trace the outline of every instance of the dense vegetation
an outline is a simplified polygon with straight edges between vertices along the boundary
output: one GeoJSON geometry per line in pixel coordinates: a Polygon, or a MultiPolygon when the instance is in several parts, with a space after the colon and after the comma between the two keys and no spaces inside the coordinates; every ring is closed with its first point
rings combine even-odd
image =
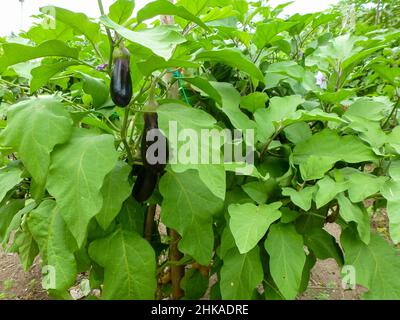
{"type": "MultiPolygon", "coordinates": [[[[0,240],[7,251],[18,253],[24,269],[28,270],[37,256],[41,257],[45,287],[53,297],[68,299],[70,288],[80,282],[87,290],[88,298],[95,298],[89,293],[98,288],[100,299],[200,299],[211,286],[208,296],[212,299],[294,299],[307,288],[311,269],[318,259],[332,258],[347,271],[343,275],[349,287],[359,284],[368,289],[365,299],[400,299],[400,257],[395,246],[400,240],[400,129],[398,125],[400,93],[400,30],[399,1],[346,1],[326,12],[282,18],[283,5],[273,9],[262,1],[228,0],[179,0],[174,4],[166,0],[152,1],[133,16],[134,0],[117,0],[107,11],[99,0],[100,20],[89,19],[86,15],[55,7],[42,8],[36,25],[18,35],[0,39],[0,240]],[[240,161],[205,164],[173,162],[155,169],[145,159],[143,149],[148,147],[141,136],[152,127],[169,137],[171,121],[176,121],[178,132],[187,129],[200,135],[201,130],[255,132],[254,141],[247,140],[243,150],[255,151],[254,165],[240,161]],[[374,213],[382,209],[387,209],[389,234],[384,237],[371,228],[374,213]],[[110,90],[110,82],[117,66],[125,76],[125,91],[118,96],[114,80],[110,90]],[[339,244],[323,227],[329,223],[337,223],[342,230],[339,244]],[[130,66],[116,62],[115,50],[130,51],[130,66]],[[126,73],[129,68],[132,79],[132,99],[126,73]],[[247,174],[236,174],[245,167],[247,174]]],[[[170,150],[180,150],[187,141],[169,139],[170,150]]]]}

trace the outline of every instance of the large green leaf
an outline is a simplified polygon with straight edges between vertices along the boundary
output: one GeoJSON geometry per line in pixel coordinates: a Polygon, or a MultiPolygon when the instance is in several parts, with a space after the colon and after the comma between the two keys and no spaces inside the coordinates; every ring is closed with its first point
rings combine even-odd
{"type": "Polygon", "coordinates": [[[47,6],[40,9],[43,13],[54,12],[56,21],[60,21],[65,24],[69,26],[74,30],[76,34],[80,34],[85,36],[93,45],[97,44],[101,38],[100,26],[96,23],[91,21],[85,14],[81,13],[76,13],[66,9],[54,6],[47,6]]]}
{"type": "Polygon", "coordinates": [[[33,196],[38,197],[42,194],[48,173],[50,162],[50,154],[55,146],[66,142],[70,137],[72,130],[72,120],[63,104],[55,98],[36,98],[38,99],[27,100],[12,106],[8,112],[8,126],[2,133],[5,145],[10,146],[17,151],[20,158],[37,184],[37,193],[33,196]]]}
{"type": "Polygon", "coordinates": [[[103,203],[103,196],[101,190],[105,176],[115,167],[118,155],[115,149],[113,136],[104,134],[100,135],[84,129],[75,129],[71,139],[67,144],[58,147],[53,153],[47,186],[49,193],[55,197],[60,208],[60,212],[77,241],[80,247],[86,238],[88,222],[101,210],[103,203]]]}
{"type": "Polygon", "coordinates": [[[306,255],[303,246],[304,246],[302,236],[297,233],[294,225],[290,224],[276,224],[271,227],[265,243],[265,247],[270,257],[270,273],[279,290],[286,299],[294,299],[299,292],[302,276],[302,274],[306,259],[306,255]]]}
{"type": "Polygon", "coordinates": [[[214,100],[216,102],[221,106],[222,106],[222,98],[219,92],[211,85],[210,81],[204,78],[200,77],[192,77],[190,78],[184,78],[185,81],[193,85],[194,87],[193,89],[200,92],[203,96],[207,96],[214,100]]]}
{"type": "Polygon", "coordinates": [[[7,167],[0,169],[0,203],[2,202],[8,191],[12,189],[22,181],[22,176],[21,178],[22,170],[17,166],[9,166],[11,167],[7,167]]]}
{"type": "Polygon", "coordinates": [[[100,211],[96,216],[96,218],[101,227],[105,230],[108,228],[121,209],[124,202],[129,196],[131,193],[131,186],[128,180],[129,175],[131,171],[131,167],[124,162],[118,162],[114,169],[105,177],[101,192],[103,196],[103,203],[102,207],[100,211]]]}
{"type": "Polygon", "coordinates": [[[368,244],[370,240],[370,222],[368,214],[365,209],[358,205],[354,204],[342,193],[337,196],[339,208],[339,212],[341,217],[347,222],[353,222],[357,223],[357,229],[359,233],[361,239],[364,243],[368,244]]]}
{"type": "Polygon", "coordinates": [[[13,252],[18,253],[19,258],[22,266],[26,273],[32,265],[36,257],[39,253],[39,249],[37,244],[29,230],[18,230],[15,236],[13,247],[15,247],[13,252]]]}
{"type": "Polygon", "coordinates": [[[127,21],[131,16],[133,12],[135,5],[135,1],[133,0],[116,0],[110,7],[108,16],[114,21],[119,24],[121,24],[127,21]]]}
{"type": "Polygon", "coordinates": [[[205,184],[201,181],[197,172],[193,170],[189,170],[183,173],[167,172],[161,179],[159,187],[161,193],[163,197],[162,210],[161,216],[163,221],[168,227],[176,229],[182,237],[179,243],[179,247],[182,252],[190,255],[203,265],[207,265],[211,259],[214,243],[214,238],[212,226],[213,216],[222,208],[223,202],[211,193],[205,184]]]}
{"type": "Polygon", "coordinates": [[[134,231],[143,237],[145,222],[145,217],[147,212],[148,206],[139,203],[132,197],[128,197],[126,201],[123,204],[120,212],[117,218],[117,220],[120,224],[122,228],[130,231],[134,231]]]}
{"type": "Polygon", "coordinates": [[[257,110],[254,115],[254,118],[258,126],[258,140],[262,142],[266,142],[274,133],[276,129],[275,127],[275,123],[279,123],[285,119],[290,117],[296,112],[297,108],[300,104],[304,102],[304,99],[297,95],[281,97],[275,97],[271,98],[270,103],[268,108],[262,108],[257,110]]]}
{"type": "Polygon", "coordinates": [[[159,15],[171,15],[180,17],[187,20],[195,23],[208,31],[209,29],[204,22],[203,22],[197,17],[189,12],[186,8],[182,6],[176,5],[167,0],[157,0],[149,3],[141,9],[139,11],[137,14],[137,19],[139,23],[152,18],[159,15]]]}
{"type": "Polygon", "coordinates": [[[66,43],[58,40],[49,40],[37,46],[30,46],[14,43],[6,43],[2,45],[3,51],[4,53],[0,59],[0,71],[4,71],[8,66],[14,65],[18,63],[23,62],[34,59],[39,58],[51,56],[55,56],[66,57],[76,59],[78,58],[79,51],[77,49],[69,47],[66,43]]]}
{"type": "Polygon", "coordinates": [[[372,161],[377,159],[371,148],[364,144],[360,139],[355,136],[350,135],[344,136],[339,136],[337,132],[329,129],[324,129],[324,130],[314,135],[309,139],[296,145],[293,152],[293,160],[294,164],[300,165],[301,174],[304,180],[312,180],[322,178],[327,171],[331,169],[336,162],[343,161],[350,163],[357,163],[367,161],[372,161]]]}
{"type": "Polygon", "coordinates": [[[243,254],[248,252],[255,247],[268,230],[271,224],[280,218],[281,214],[279,210],[282,204],[279,202],[267,205],[261,204],[258,206],[250,203],[242,204],[233,204],[229,206],[230,221],[229,224],[233,236],[240,253],[243,254]]]}
{"type": "Polygon", "coordinates": [[[343,266],[343,255],[341,250],[334,237],[327,232],[323,229],[319,228],[315,228],[305,234],[304,237],[305,243],[308,248],[312,250],[315,255],[318,259],[327,259],[331,258],[335,259],[339,266],[343,266]]]}
{"type": "Polygon", "coordinates": [[[220,288],[222,297],[225,300],[247,300],[252,299],[253,293],[257,287],[261,282],[263,278],[263,271],[260,256],[260,252],[259,247],[255,247],[251,251],[241,255],[236,248],[230,249],[224,257],[221,272],[220,288]]]}
{"type": "Polygon", "coordinates": [[[200,66],[192,61],[178,60],[171,59],[166,61],[162,58],[158,56],[151,56],[145,61],[137,63],[137,66],[142,74],[145,76],[151,75],[154,71],[158,70],[162,70],[170,68],[172,69],[183,68],[197,68],[200,66]]]}
{"type": "Polygon", "coordinates": [[[38,244],[43,260],[43,265],[47,267],[48,272],[46,276],[48,285],[51,285],[45,289],[54,289],[60,291],[66,290],[74,284],[77,271],[76,260],[75,262],[74,251],[77,249],[75,240],[69,231],[61,215],[58,207],[55,201],[51,200],[45,200],[39,207],[30,213],[27,220],[29,229],[33,237],[38,244]]]}
{"type": "Polygon", "coordinates": [[[342,232],[341,243],[344,249],[345,255],[345,264],[354,267],[356,282],[370,290],[363,296],[365,299],[378,300],[393,299],[397,300],[400,299],[400,280],[399,276],[400,266],[400,257],[397,249],[392,247],[380,236],[376,234],[372,234],[370,243],[367,245],[358,239],[357,235],[348,228],[342,232]]]}
{"type": "Polygon", "coordinates": [[[248,116],[240,110],[239,106],[240,100],[240,95],[233,85],[229,83],[217,82],[209,82],[218,92],[222,99],[221,107],[223,112],[227,115],[232,124],[235,128],[243,130],[250,129],[255,129],[256,125],[254,121],[250,120],[248,116]]]}
{"type": "Polygon", "coordinates": [[[3,205],[0,208],[0,242],[2,242],[5,237],[10,224],[12,222],[13,218],[24,206],[25,201],[22,199],[14,199],[3,205]]]}
{"type": "Polygon", "coordinates": [[[381,190],[382,195],[387,201],[387,212],[389,220],[389,226],[390,234],[392,241],[396,244],[400,242],[400,217],[399,213],[400,207],[400,181],[395,179],[387,181],[381,190]]]}
{"type": "Polygon", "coordinates": [[[343,175],[344,180],[347,181],[348,190],[349,198],[353,203],[362,202],[367,198],[379,192],[387,180],[387,177],[382,176],[378,177],[364,172],[360,172],[359,170],[351,168],[346,168],[344,169],[335,171],[335,175],[337,179],[343,175]]]}
{"type": "Polygon", "coordinates": [[[274,21],[272,22],[264,23],[258,25],[255,33],[253,39],[254,44],[256,45],[258,49],[262,49],[268,44],[278,39],[277,36],[279,33],[287,30],[296,24],[292,22],[278,21],[274,21]]]}
{"type": "Polygon", "coordinates": [[[169,103],[160,106],[157,110],[159,118],[159,128],[170,138],[169,142],[170,150],[170,163],[173,171],[180,173],[190,169],[198,170],[200,178],[213,194],[224,200],[226,186],[225,179],[225,169],[221,159],[220,150],[221,141],[219,133],[224,133],[215,127],[216,120],[209,114],[201,110],[177,104],[169,103]],[[209,129],[212,134],[209,138],[203,139],[202,129],[209,129]],[[197,134],[192,138],[185,135],[181,137],[185,132],[197,134]],[[218,157],[216,164],[212,158],[215,152],[218,157]],[[190,153],[190,159],[185,160],[190,153]],[[186,150],[189,145],[190,152],[186,150]],[[217,141],[216,146],[212,141],[217,141]],[[174,125],[178,131],[174,131],[174,125]],[[208,158],[202,160],[203,156],[208,158]],[[196,138],[200,138],[199,142],[196,138]]]}
{"type": "Polygon", "coordinates": [[[160,26],[150,29],[145,29],[135,32],[117,24],[105,16],[102,16],[100,20],[106,26],[118,32],[121,36],[134,43],[136,43],[151,50],[155,54],[167,60],[170,59],[174,49],[176,45],[180,44],[186,41],[186,39],[172,28],[166,25],[160,26]]]}
{"type": "Polygon", "coordinates": [[[316,190],[316,189],[315,185],[311,187],[307,187],[302,189],[298,191],[292,188],[282,188],[282,195],[289,196],[292,202],[299,207],[305,211],[309,211],[311,208],[313,197],[314,194],[316,190]]]}
{"type": "Polygon", "coordinates": [[[315,200],[317,209],[318,209],[329,203],[331,201],[340,193],[348,189],[347,182],[337,182],[328,176],[326,176],[317,182],[318,189],[315,194],[315,200]]]}
{"type": "Polygon", "coordinates": [[[63,71],[70,66],[75,65],[80,63],[76,61],[58,61],[60,62],[41,64],[40,66],[33,69],[31,71],[32,78],[30,84],[30,92],[33,93],[43,86],[54,76],[59,73],[63,71]]]}
{"type": "Polygon", "coordinates": [[[267,94],[263,92],[253,92],[255,93],[250,93],[250,94],[241,98],[240,104],[241,108],[245,109],[253,113],[258,109],[264,108],[266,103],[267,102],[269,98],[267,94]]]}
{"type": "Polygon", "coordinates": [[[136,232],[124,230],[119,228],[113,233],[105,238],[99,239],[91,243],[89,249],[90,257],[97,263],[104,268],[104,285],[102,298],[106,300],[113,299],[154,299],[157,284],[156,277],[156,259],[154,251],[148,242],[139,236],[136,232]]]}
{"type": "Polygon", "coordinates": [[[92,96],[93,105],[97,108],[101,107],[108,100],[109,96],[109,87],[103,79],[98,78],[90,76],[90,75],[80,72],[78,73],[82,76],[83,82],[83,88],[84,92],[92,96]]]}
{"type": "Polygon", "coordinates": [[[14,215],[6,230],[4,234],[3,241],[3,245],[7,245],[8,242],[12,233],[18,229],[21,225],[22,220],[24,216],[33,210],[37,205],[35,201],[31,199],[28,199],[24,204],[25,206],[14,215]]]}
{"type": "Polygon", "coordinates": [[[251,61],[239,51],[234,49],[217,49],[213,50],[203,51],[198,54],[195,59],[202,61],[216,61],[230,66],[236,68],[245,73],[251,76],[253,80],[257,80],[264,83],[264,78],[262,73],[252,61],[251,61]]]}

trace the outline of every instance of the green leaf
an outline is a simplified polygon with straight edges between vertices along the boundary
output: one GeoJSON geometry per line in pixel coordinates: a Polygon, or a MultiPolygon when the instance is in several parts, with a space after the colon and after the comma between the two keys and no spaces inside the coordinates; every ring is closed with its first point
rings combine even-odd
{"type": "Polygon", "coordinates": [[[368,120],[375,121],[380,121],[386,117],[388,112],[390,112],[390,108],[384,103],[379,101],[375,101],[365,98],[361,98],[351,104],[343,116],[348,117],[360,117],[368,120]]]}
{"type": "Polygon", "coordinates": [[[167,0],[157,0],[149,3],[138,11],[137,16],[138,23],[139,23],[152,18],[156,16],[161,15],[177,16],[187,20],[193,22],[204,29],[209,30],[206,24],[197,17],[189,12],[186,8],[182,6],[176,5],[167,0]]]}
{"type": "Polygon", "coordinates": [[[46,277],[49,277],[47,282],[50,286],[45,289],[54,289],[58,291],[63,291],[68,289],[75,283],[75,279],[77,272],[77,268],[75,258],[73,252],[77,249],[75,241],[68,229],[61,215],[58,207],[55,201],[51,200],[46,200],[41,203],[39,207],[31,212],[28,217],[27,222],[32,235],[38,245],[43,259],[43,265],[48,267],[48,273],[46,277]]]}
{"type": "Polygon", "coordinates": [[[255,247],[268,230],[271,224],[280,218],[281,216],[279,209],[283,204],[279,202],[267,205],[261,204],[258,206],[250,203],[242,204],[231,204],[228,209],[230,216],[230,229],[240,253],[243,254],[248,252],[255,247]]]}
{"type": "Polygon", "coordinates": [[[103,204],[103,198],[101,190],[105,176],[112,171],[116,164],[118,155],[115,149],[113,136],[104,134],[100,135],[84,129],[75,129],[71,139],[68,143],[55,149],[52,155],[52,159],[47,186],[49,193],[55,197],[60,208],[60,212],[78,243],[80,248],[86,238],[88,223],[94,216],[100,212],[103,204]]]}
{"type": "Polygon", "coordinates": [[[25,203],[25,207],[18,211],[14,216],[8,226],[5,232],[3,240],[3,245],[7,245],[8,242],[11,235],[13,231],[17,230],[21,225],[22,220],[23,216],[24,216],[33,210],[37,205],[35,201],[31,199],[27,199],[25,203]]]}
{"type": "Polygon", "coordinates": [[[347,180],[349,199],[354,203],[361,202],[378,192],[383,186],[388,178],[383,176],[379,177],[364,172],[360,172],[359,170],[351,168],[346,168],[337,172],[336,170],[336,175],[344,174],[344,179],[347,180]]]}
{"type": "Polygon", "coordinates": [[[294,299],[299,292],[302,276],[303,269],[306,259],[306,255],[304,251],[302,236],[297,233],[293,224],[276,224],[271,227],[265,243],[265,247],[270,257],[270,273],[279,290],[286,299],[294,299]]]}
{"type": "Polygon", "coordinates": [[[344,249],[345,255],[345,264],[353,266],[355,270],[356,282],[357,283],[369,289],[369,292],[363,295],[363,298],[373,300],[400,299],[400,279],[397,272],[400,270],[400,257],[397,250],[389,245],[382,237],[376,234],[372,234],[370,243],[367,245],[363,242],[359,240],[357,236],[349,228],[343,231],[341,238],[341,243],[344,249]]]}
{"type": "Polygon", "coordinates": [[[215,89],[207,79],[200,77],[193,77],[189,78],[183,78],[185,81],[195,86],[195,90],[200,92],[203,95],[208,96],[220,105],[222,106],[222,98],[220,94],[217,89],[215,89]]]}
{"type": "Polygon", "coordinates": [[[317,182],[318,189],[315,195],[315,200],[317,209],[318,209],[329,203],[331,201],[340,193],[344,191],[348,188],[347,182],[336,182],[328,176],[325,176],[325,177],[317,182]]]}
{"type": "Polygon", "coordinates": [[[39,45],[34,47],[15,43],[4,43],[2,46],[4,53],[0,59],[0,71],[4,71],[8,66],[11,66],[21,62],[29,61],[30,60],[44,57],[55,56],[77,59],[79,52],[76,48],[71,48],[64,42],[57,40],[49,40],[39,45]]]}
{"type": "Polygon", "coordinates": [[[0,241],[2,242],[5,237],[8,228],[13,218],[24,206],[25,201],[21,199],[14,199],[3,205],[0,208],[0,241]]]}
{"type": "Polygon", "coordinates": [[[157,284],[156,277],[156,259],[154,251],[148,242],[134,232],[121,229],[117,229],[114,233],[105,238],[99,239],[91,243],[89,247],[89,255],[94,261],[104,268],[104,286],[102,295],[102,299],[106,300],[115,299],[115,300],[122,299],[126,300],[133,299],[154,299],[157,284]]]}
{"type": "Polygon", "coordinates": [[[276,21],[272,21],[274,22],[265,23],[257,25],[257,28],[255,33],[253,39],[254,44],[256,45],[258,49],[262,49],[268,44],[278,39],[277,35],[282,32],[287,30],[296,24],[292,22],[276,21]]]}
{"type": "Polygon", "coordinates": [[[298,110],[291,115],[286,119],[282,119],[284,120],[278,123],[281,124],[279,125],[286,126],[297,123],[304,122],[325,121],[323,122],[331,121],[339,123],[343,123],[344,121],[334,113],[327,113],[319,109],[314,109],[310,111],[302,110],[298,110]]]}
{"type": "Polygon", "coordinates": [[[365,209],[359,206],[354,204],[341,193],[337,197],[339,208],[339,212],[341,217],[347,222],[353,222],[357,223],[357,229],[361,239],[367,245],[370,241],[370,222],[368,214],[365,209]]]}
{"type": "Polygon", "coordinates": [[[88,94],[91,95],[93,101],[93,105],[97,108],[103,106],[105,102],[107,102],[109,95],[109,87],[105,82],[103,79],[93,77],[88,75],[81,72],[77,72],[82,76],[83,82],[83,91],[88,94]]]}
{"type": "Polygon", "coordinates": [[[110,7],[108,16],[111,17],[109,18],[119,24],[121,24],[127,21],[131,16],[133,12],[135,5],[135,1],[133,0],[117,0],[119,1],[115,1],[110,7]]]}
{"type": "Polygon", "coordinates": [[[291,142],[295,144],[297,144],[301,142],[309,139],[312,135],[312,131],[308,123],[303,122],[299,122],[290,125],[285,128],[284,131],[286,138],[291,142]]]}
{"type": "Polygon", "coordinates": [[[222,299],[227,300],[247,300],[252,299],[253,293],[257,287],[261,282],[263,278],[263,271],[260,256],[260,252],[259,247],[255,247],[249,252],[241,255],[236,248],[229,250],[224,257],[223,261],[223,265],[221,269],[221,274],[220,287],[222,299]]]}
{"type": "Polygon", "coordinates": [[[399,84],[400,80],[400,68],[391,67],[383,65],[376,65],[372,67],[379,75],[381,77],[388,81],[395,86],[399,84]]]}
{"type": "Polygon", "coordinates": [[[94,45],[98,43],[101,38],[100,26],[96,23],[91,21],[85,14],[81,13],[76,13],[66,9],[54,6],[47,6],[40,9],[42,13],[54,12],[56,21],[60,21],[65,24],[69,26],[74,30],[76,34],[83,35],[94,45]]]}
{"type": "Polygon", "coordinates": [[[258,181],[252,181],[241,186],[244,192],[246,192],[250,198],[259,204],[262,204],[266,203],[269,197],[271,190],[271,186],[269,183],[258,181]]]}
{"type": "Polygon", "coordinates": [[[218,92],[222,99],[222,105],[221,103],[222,110],[228,117],[234,127],[242,130],[249,129],[255,129],[256,125],[254,121],[250,120],[248,116],[240,110],[239,106],[240,100],[240,95],[233,85],[229,83],[217,82],[209,82],[218,92]]]}
{"type": "Polygon", "coordinates": [[[249,111],[253,113],[258,109],[263,108],[265,108],[265,105],[269,98],[267,94],[262,92],[253,92],[255,93],[250,93],[249,95],[242,97],[240,103],[240,107],[249,111]]]}
{"type": "Polygon", "coordinates": [[[17,166],[11,166],[0,169],[0,203],[2,202],[7,193],[17,185],[23,180],[21,176],[22,172],[22,170],[17,166]]]}
{"type": "Polygon", "coordinates": [[[282,193],[284,196],[288,196],[290,197],[292,202],[299,207],[305,211],[310,211],[311,207],[313,196],[316,190],[316,189],[316,186],[308,187],[302,189],[298,191],[292,188],[282,188],[282,193]]]}
{"type": "Polygon", "coordinates": [[[160,26],[150,29],[145,29],[135,32],[121,26],[117,24],[105,16],[101,16],[100,20],[104,25],[114,30],[123,37],[132,42],[138,44],[151,50],[155,54],[167,60],[171,58],[174,49],[176,45],[186,42],[186,39],[172,28],[169,26],[160,26]]]}
{"type": "Polygon", "coordinates": [[[303,180],[312,180],[322,178],[327,171],[331,169],[336,162],[343,161],[350,163],[357,163],[367,161],[372,161],[378,159],[370,148],[364,144],[355,136],[350,135],[344,136],[339,136],[337,132],[329,129],[324,129],[324,130],[315,134],[310,139],[296,145],[293,152],[293,160],[294,164],[300,165],[300,169],[303,180]]]}
{"type": "Polygon", "coordinates": [[[13,252],[17,252],[24,271],[27,272],[32,265],[36,257],[39,253],[39,249],[37,243],[33,238],[31,232],[28,230],[19,230],[15,235],[14,246],[17,248],[13,252]]]}
{"type": "Polygon", "coordinates": [[[322,260],[331,258],[335,259],[339,266],[343,266],[344,261],[343,260],[343,255],[341,250],[334,237],[327,232],[323,229],[319,228],[315,228],[305,234],[304,237],[305,243],[308,248],[311,249],[317,258],[322,260]]]}
{"type": "Polygon", "coordinates": [[[76,61],[58,61],[60,62],[41,64],[40,66],[33,69],[31,71],[32,78],[30,82],[30,90],[31,94],[35,93],[38,89],[47,84],[50,79],[57,74],[63,71],[70,66],[80,64],[76,61]]]}
{"type": "Polygon", "coordinates": [[[266,142],[273,134],[275,131],[275,127],[274,123],[278,123],[294,114],[297,108],[300,104],[304,102],[304,99],[297,95],[281,97],[274,97],[270,99],[270,103],[268,108],[260,109],[257,110],[254,115],[254,118],[258,126],[258,130],[257,134],[259,135],[258,139],[262,142],[266,142]]]}
{"type": "Polygon", "coordinates": [[[179,249],[183,252],[190,255],[202,265],[208,265],[211,258],[214,244],[214,238],[212,226],[213,220],[213,215],[222,210],[223,201],[213,195],[207,187],[201,180],[197,172],[193,170],[189,170],[179,174],[168,171],[161,179],[159,186],[160,191],[163,197],[161,219],[168,227],[176,229],[182,237],[179,243],[179,249]]]}
{"type": "Polygon", "coordinates": [[[8,126],[1,134],[4,139],[4,144],[13,147],[18,153],[19,157],[37,184],[37,191],[34,195],[35,198],[40,197],[43,192],[47,177],[50,163],[50,154],[55,146],[66,142],[70,137],[72,130],[72,120],[63,104],[54,98],[49,98],[38,98],[21,102],[12,106],[7,113],[8,119],[8,126]]]}
{"type": "MultiPolygon", "coordinates": [[[[215,127],[216,121],[211,115],[204,111],[199,109],[184,106],[180,104],[172,103],[168,103],[160,106],[157,110],[158,117],[159,127],[167,137],[175,132],[169,130],[172,129],[171,124],[175,123],[177,128],[177,132],[181,132],[181,130],[187,129],[191,129],[200,132],[201,129],[212,129],[215,127]]],[[[171,148],[177,150],[178,150],[177,145],[174,145],[174,141],[171,141],[171,148]]]]}
{"type": "Polygon", "coordinates": [[[193,300],[198,300],[202,298],[206,292],[208,288],[209,284],[209,279],[201,274],[197,269],[191,268],[186,270],[185,274],[180,283],[181,288],[184,290],[185,294],[184,299],[193,300]]]}
{"type": "Polygon", "coordinates": [[[124,162],[119,161],[114,168],[105,178],[102,186],[101,191],[103,198],[103,203],[102,207],[100,211],[96,216],[96,218],[101,227],[105,230],[110,226],[113,221],[120,211],[125,200],[130,196],[132,188],[128,180],[129,175],[131,171],[131,167],[124,162]]]}
{"type": "Polygon", "coordinates": [[[210,4],[210,0],[200,0],[196,1],[186,0],[180,0],[176,2],[178,3],[178,4],[184,7],[191,13],[196,16],[201,14],[204,12],[208,11],[209,7],[208,6],[206,6],[210,4]]]}
{"type": "Polygon", "coordinates": [[[200,52],[196,57],[195,60],[208,61],[216,61],[230,66],[236,68],[245,73],[251,76],[253,80],[257,80],[264,83],[264,78],[262,73],[252,61],[251,61],[239,51],[234,49],[230,49],[225,49],[208,50],[200,52]]]}
{"type": "Polygon", "coordinates": [[[128,197],[126,201],[124,202],[121,210],[116,220],[121,224],[121,228],[125,229],[129,231],[134,231],[143,237],[145,221],[145,217],[147,210],[147,206],[139,203],[132,197],[128,197]]]}
{"type": "Polygon", "coordinates": [[[390,234],[392,241],[397,245],[400,241],[400,217],[399,213],[400,207],[400,181],[394,180],[388,180],[382,188],[381,191],[382,196],[387,200],[387,213],[389,220],[389,226],[390,234]]]}
{"type": "Polygon", "coordinates": [[[178,68],[198,68],[199,65],[190,61],[170,59],[171,60],[166,61],[162,58],[158,56],[150,56],[146,61],[137,63],[137,66],[142,74],[145,76],[151,75],[154,71],[158,70],[162,70],[171,68],[174,70],[178,68]]]}

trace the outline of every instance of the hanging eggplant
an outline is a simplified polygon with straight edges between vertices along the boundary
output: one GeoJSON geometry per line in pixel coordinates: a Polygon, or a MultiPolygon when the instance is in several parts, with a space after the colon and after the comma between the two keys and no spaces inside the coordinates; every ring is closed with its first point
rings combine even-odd
{"type": "Polygon", "coordinates": [[[133,197],[139,202],[142,203],[149,199],[153,193],[156,187],[158,179],[158,176],[150,171],[144,167],[143,167],[139,170],[136,181],[133,188],[132,193],[133,197]]]}
{"type": "Polygon", "coordinates": [[[164,170],[166,166],[168,159],[168,142],[166,138],[158,127],[158,118],[157,113],[153,112],[148,112],[144,114],[144,124],[145,124],[142,136],[141,147],[141,155],[145,168],[155,174],[161,174],[164,170]]]}
{"type": "Polygon", "coordinates": [[[115,104],[120,107],[126,107],[130,103],[132,96],[132,81],[130,71],[130,52],[122,45],[115,49],[113,55],[113,68],[112,72],[110,90],[112,99],[115,104]]]}

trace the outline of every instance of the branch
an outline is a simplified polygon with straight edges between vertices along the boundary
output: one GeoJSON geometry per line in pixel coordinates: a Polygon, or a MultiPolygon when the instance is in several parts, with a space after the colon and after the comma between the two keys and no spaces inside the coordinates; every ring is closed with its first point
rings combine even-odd
{"type": "MultiPolygon", "coordinates": [[[[110,47],[110,51],[108,67],[109,71],[111,71],[112,61],[113,53],[115,45],[115,43],[112,37],[110,29],[107,27],[105,27],[106,31],[109,41],[110,47]]],[[[102,2],[102,0],[98,0],[98,4],[101,15],[104,16],[105,14],[104,8],[102,2]]]]}
{"type": "Polygon", "coordinates": [[[125,109],[125,111],[123,123],[121,130],[121,135],[122,143],[123,143],[126,150],[129,163],[132,164],[134,161],[133,155],[132,154],[128,143],[126,137],[127,139],[127,129],[129,113],[130,109],[128,105],[125,109]]]}

